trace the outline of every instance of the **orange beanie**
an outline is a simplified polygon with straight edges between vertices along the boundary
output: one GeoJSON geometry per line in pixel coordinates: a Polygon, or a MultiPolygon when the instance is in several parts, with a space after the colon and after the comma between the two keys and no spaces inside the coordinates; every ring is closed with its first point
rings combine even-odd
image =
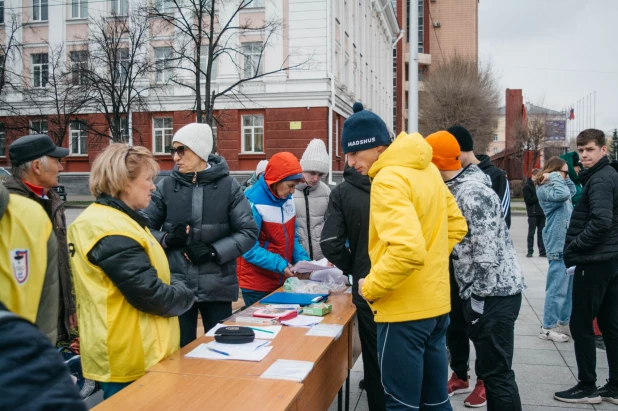
{"type": "Polygon", "coordinates": [[[448,171],[455,171],[461,169],[462,167],[460,160],[460,147],[458,142],[453,135],[446,131],[439,131],[426,137],[426,142],[432,147],[433,151],[432,161],[439,170],[448,171]]]}

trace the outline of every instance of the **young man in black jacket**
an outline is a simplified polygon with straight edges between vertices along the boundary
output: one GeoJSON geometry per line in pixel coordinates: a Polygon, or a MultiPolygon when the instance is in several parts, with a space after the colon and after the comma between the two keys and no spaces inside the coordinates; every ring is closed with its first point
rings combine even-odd
{"type": "Polygon", "coordinates": [[[567,234],[564,252],[564,259],[567,267],[576,267],[573,288],[573,306],[570,327],[573,339],[578,370],[578,385],[568,390],[555,393],[554,398],[560,401],[572,403],[599,403],[604,400],[618,405],[618,185],[618,174],[611,166],[607,157],[606,140],[602,130],[588,129],[581,132],[577,138],[577,147],[581,161],[586,169],[579,174],[583,187],[582,195],[573,212],[567,234]],[[596,317],[605,342],[609,368],[609,379],[607,384],[601,388],[596,388],[596,354],[593,321],[596,317]]]}
{"type": "MultiPolygon", "coordinates": [[[[528,178],[523,188],[524,201],[526,205],[528,221],[528,233],[527,242],[528,252],[527,257],[529,258],[533,256],[534,246],[534,238],[535,230],[537,233],[537,241],[539,252],[539,257],[546,257],[546,252],[543,241],[542,232],[546,221],[544,212],[539,203],[536,193],[536,188],[534,185],[532,178],[528,178]]],[[[535,168],[532,172],[532,177],[536,176],[540,170],[535,168]]]]}
{"type": "Polygon", "coordinates": [[[371,266],[368,249],[370,195],[370,184],[369,177],[361,174],[352,167],[346,166],[344,173],[345,181],[335,187],[331,192],[320,244],[321,250],[326,258],[345,273],[349,273],[353,275],[352,287],[353,301],[357,308],[357,314],[362,351],[364,374],[364,387],[367,392],[368,403],[370,411],[386,410],[386,407],[377,353],[377,326],[375,322],[373,313],[367,302],[358,293],[358,281],[370,272],[371,266]]]}

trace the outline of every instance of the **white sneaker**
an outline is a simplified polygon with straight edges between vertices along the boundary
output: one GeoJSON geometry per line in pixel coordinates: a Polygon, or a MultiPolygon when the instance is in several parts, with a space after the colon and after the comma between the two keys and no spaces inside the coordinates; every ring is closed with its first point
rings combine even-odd
{"type": "Polygon", "coordinates": [[[541,333],[540,331],[539,337],[540,339],[549,340],[556,342],[566,342],[570,339],[569,338],[568,336],[562,333],[558,332],[554,329],[547,329],[541,328],[541,333]]]}
{"type": "Polygon", "coordinates": [[[562,325],[557,327],[557,331],[570,337],[571,336],[570,327],[568,324],[566,325],[562,325]]]}

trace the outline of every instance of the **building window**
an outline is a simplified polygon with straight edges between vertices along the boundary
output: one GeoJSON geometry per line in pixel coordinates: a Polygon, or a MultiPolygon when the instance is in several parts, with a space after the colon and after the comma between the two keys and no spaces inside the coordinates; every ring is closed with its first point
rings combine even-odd
{"type": "Polygon", "coordinates": [[[155,48],[154,51],[156,74],[155,82],[159,83],[163,83],[167,81],[171,78],[172,74],[172,63],[173,53],[171,47],[163,47],[161,48],[155,48]]]}
{"type": "Polygon", "coordinates": [[[33,21],[48,21],[48,0],[33,0],[33,16],[32,14],[33,21]]]}
{"type": "Polygon", "coordinates": [[[84,50],[80,51],[73,51],[70,53],[71,71],[73,84],[78,85],[82,85],[86,84],[87,70],[88,52],[84,50]]]}
{"type": "Polygon", "coordinates": [[[263,73],[262,67],[263,65],[261,60],[263,48],[263,43],[243,43],[244,65],[244,78],[252,78],[259,75],[263,73]]]}
{"type": "Polygon", "coordinates": [[[70,125],[70,155],[87,155],[87,134],[86,121],[72,121],[70,125]]]}
{"type": "Polygon", "coordinates": [[[129,135],[128,125],[127,118],[121,118],[120,122],[121,134],[122,141],[126,143],[132,144],[132,136],[129,135]]]}
{"type": "Polygon", "coordinates": [[[171,153],[172,142],[173,128],[173,122],[172,118],[153,118],[154,134],[154,154],[162,154],[171,153]]]}
{"type": "Polygon", "coordinates": [[[46,120],[32,120],[30,123],[30,134],[48,134],[48,121],[46,120]]]}
{"type": "Polygon", "coordinates": [[[499,138],[497,134],[496,136],[495,134],[493,142],[494,141],[496,142],[499,141],[499,138]]]}
{"type": "Polygon", "coordinates": [[[80,19],[87,18],[88,16],[88,0],[72,0],[72,18],[75,19],[80,19]]]}
{"type": "Polygon", "coordinates": [[[493,150],[494,154],[496,154],[500,151],[499,150],[498,148],[494,148],[493,150]]]}
{"type": "MultiPolygon", "coordinates": [[[[4,0],[0,0],[0,24],[3,24],[4,22],[4,0]]],[[[1,152],[0,155],[2,154],[1,152]]]]}
{"type": "Polygon", "coordinates": [[[32,83],[35,88],[42,88],[46,86],[48,82],[48,73],[49,69],[48,62],[48,53],[42,54],[32,54],[32,77],[33,81],[32,83]]]}
{"type": "Polygon", "coordinates": [[[169,14],[173,14],[176,8],[175,4],[173,0],[156,0],[155,3],[155,7],[157,12],[162,14],[165,13],[169,14]]]}
{"type": "Polygon", "coordinates": [[[418,53],[424,53],[424,0],[418,0],[418,53]]]}
{"type": "Polygon", "coordinates": [[[261,115],[242,115],[242,123],[243,137],[242,152],[244,153],[264,153],[264,117],[261,115]]]}
{"type": "Polygon", "coordinates": [[[6,157],[6,134],[5,130],[4,123],[0,123],[0,157],[6,157]]]}
{"type": "MultiPolygon", "coordinates": [[[[200,76],[201,81],[205,81],[206,77],[207,68],[208,62],[208,56],[209,46],[200,46],[200,70],[202,73],[201,78],[200,76]]],[[[218,74],[218,67],[216,58],[213,62],[211,72],[211,81],[216,79],[218,74]]]]}
{"type": "Polygon", "coordinates": [[[110,0],[110,10],[112,15],[119,16],[126,16],[128,13],[128,0],[110,0]]]}
{"type": "Polygon", "coordinates": [[[114,75],[116,84],[125,83],[128,76],[129,62],[129,49],[118,49],[117,52],[116,63],[116,67],[114,75]]]}
{"type": "Polygon", "coordinates": [[[260,8],[264,7],[264,0],[245,0],[245,3],[249,2],[248,3],[246,6],[246,8],[260,8]]]}

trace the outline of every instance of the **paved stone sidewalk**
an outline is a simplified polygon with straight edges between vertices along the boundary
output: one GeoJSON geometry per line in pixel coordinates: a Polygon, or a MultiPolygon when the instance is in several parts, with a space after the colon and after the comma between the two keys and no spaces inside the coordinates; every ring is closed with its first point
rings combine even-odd
{"type": "MultiPolygon", "coordinates": [[[[524,411],[556,411],[564,409],[585,410],[618,410],[618,406],[604,402],[599,405],[574,405],[558,402],[553,399],[553,393],[558,390],[567,389],[576,383],[577,370],[572,341],[565,343],[556,343],[538,339],[544,308],[545,285],[548,263],[546,259],[537,257],[526,258],[527,219],[523,216],[513,216],[511,232],[525,277],[527,288],[515,330],[515,342],[514,367],[524,411]]],[[[362,360],[359,359],[351,373],[351,409],[358,411],[368,411],[366,393],[358,388],[358,383],[362,376],[362,360]]],[[[597,384],[603,385],[608,377],[607,359],[603,350],[597,350],[597,384]]],[[[463,405],[464,395],[451,397],[452,410],[470,410],[463,405]]],[[[476,379],[472,360],[471,378],[474,384],[476,379]]],[[[336,400],[330,409],[336,410],[336,400]]]]}

